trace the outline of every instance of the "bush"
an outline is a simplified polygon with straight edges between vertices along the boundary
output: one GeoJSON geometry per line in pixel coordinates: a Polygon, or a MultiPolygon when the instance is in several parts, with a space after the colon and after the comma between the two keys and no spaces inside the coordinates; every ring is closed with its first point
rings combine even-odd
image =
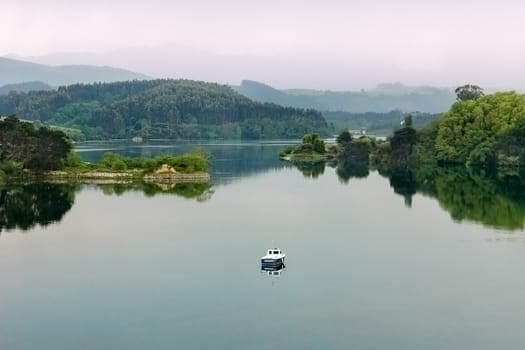
{"type": "Polygon", "coordinates": [[[13,176],[18,175],[22,173],[23,169],[22,165],[17,163],[11,162],[6,162],[8,163],[4,163],[0,164],[0,171],[2,171],[5,175],[9,176],[13,176]]]}
{"type": "Polygon", "coordinates": [[[287,146],[286,148],[281,151],[279,155],[281,156],[279,157],[284,157],[291,154],[294,150],[294,147],[292,146],[287,146]]]}
{"type": "Polygon", "coordinates": [[[122,171],[127,170],[127,166],[123,159],[118,159],[114,161],[111,167],[112,170],[118,171],[122,171]]]}

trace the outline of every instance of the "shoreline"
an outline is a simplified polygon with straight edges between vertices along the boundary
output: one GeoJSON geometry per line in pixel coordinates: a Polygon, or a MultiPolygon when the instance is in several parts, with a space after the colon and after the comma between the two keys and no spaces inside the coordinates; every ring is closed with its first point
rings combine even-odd
{"type": "Polygon", "coordinates": [[[75,172],[61,171],[52,171],[43,174],[27,173],[20,176],[7,176],[3,178],[3,182],[31,181],[40,181],[47,182],[61,181],[92,184],[125,183],[139,182],[165,184],[188,183],[208,183],[211,178],[210,174],[206,172],[186,173],[173,173],[145,174],[140,171],[110,172],[104,171],[75,172]]]}

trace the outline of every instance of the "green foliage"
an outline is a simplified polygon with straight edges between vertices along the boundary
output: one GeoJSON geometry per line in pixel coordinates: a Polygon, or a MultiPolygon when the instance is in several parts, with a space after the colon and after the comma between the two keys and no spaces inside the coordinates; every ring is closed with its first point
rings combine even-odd
{"type": "Polygon", "coordinates": [[[79,154],[73,151],[68,154],[64,164],[66,168],[81,168],[86,166],[86,164],[82,159],[79,154]]]}
{"type": "Polygon", "coordinates": [[[475,100],[480,98],[484,96],[484,94],[483,89],[476,85],[468,84],[455,88],[456,98],[458,101],[462,101],[475,100]]]}
{"type": "Polygon", "coordinates": [[[412,128],[413,126],[413,118],[411,114],[407,114],[403,119],[402,123],[404,127],[412,128]]]}
{"type": "MultiPolygon", "coordinates": [[[[4,167],[20,166],[22,168],[37,172],[43,172],[51,170],[57,170],[63,168],[66,160],[72,148],[70,141],[63,132],[46,128],[41,128],[35,129],[31,123],[23,122],[13,116],[0,121],[0,164],[4,164],[4,167]]],[[[8,174],[10,170],[4,170],[8,174]]]]}
{"type": "Polygon", "coordinates": [[[485,96],[478,99],[455,103],[449,112],[444,115],[439,123],[435,146],[437,159],[442,162],[449,163],[465,164],[469,162],[473,164],[486,164],[494,161],[496,146],[499,142],[502,152],[505,148],[501,140],[512,136],[512,130],[520,125],[521,120],[525,119],[525,100],[522,95],[512,92],[506,92],[485,96]]]}
{"type": "Polygon", "coordinates": [[[133,158],[110,152],[103,154],[98,165],[101,169],[113,171],[140,170],[146,173],[151,173],[165,165],[172,167],[177,171],[184,173],[207,172],[209,165],[209,155],[200,150],[194,150],[180,156],[166,155],[160,155],[153,158],[133,158]]]}
{"type": "Polygon", "coordinates": [[[320,113],[313,110],[284,107],[273,104],[255,102],[235,92],[229,87],[223,85],[185,80],[149,80],[91,84],[92,85],[79,84],[61,87],[57,90],[22,93],[13,93],[0,97],[0,114],[16,113],[26,119],[62,127],[76,140],[87,139],[129,138],[140,136],[147,139],[157,138],[180,139],[210,139],[215,138],[234,139],[238,138],[249,139],[297,138],[305,133],[314,131],[327,133],[328,126],[320,113]]]}
{"type": "Polygon", "coordinates": [[[302,144],[296,149],[295,153],[311,153],[313,152],[322,154],[325,153],[325,144],[318,134],[305,134],[302,139],[302,144]]]}
{"type": "Polygon", "coordinates": [[[413,150],[415,146],[416,142],[416,130],[411,127],[405,127],[396,131],[390,141],[390,146],[391,150],[390,155],[390,164],[400,166],[412,164],[414,161],[413,154],[413,150]]]}
{"type": "Polygon", "coordinates": [[[279,154],[281,158],[285,157],[289,155],[294,151],[295,147],[293,146],[287,146],[279,154]]]}
{"type": "Polygon", "coordinates": [[[369,139],[365,137],[366,138],[351,140],[350,142],[340,143],[338,145],[337,159],[343,162],[353,164],[357,163],[362,164],[368,164],[370,159],[371,147],[371,143],[369,139]]]}
{"type": "Polygon", "coordinates": [[[342,145],[346,144],[352,141],[352,136],[349,130],[347,129],[343,129],[339,134],[336,139],[337,144],[342,145]]]}

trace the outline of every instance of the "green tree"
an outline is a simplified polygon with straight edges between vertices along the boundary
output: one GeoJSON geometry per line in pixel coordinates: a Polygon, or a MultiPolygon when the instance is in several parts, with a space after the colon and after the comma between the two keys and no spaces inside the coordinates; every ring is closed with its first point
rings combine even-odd
{"type": "Polygon", "coordinates": [[[458,101],[461,101],[476,100],[484,96],[484,92],[483,89],[476,85],[468,84],[455,88],[456,97],[458,101]]]}
{"type": "Polygon", "coordinates": [[[348,143],[352,141],[352,136],[349,130],[347,129],[343,129],[339,134],[336,139],[337,144],[341,145],[344,144],[348,143]]]}

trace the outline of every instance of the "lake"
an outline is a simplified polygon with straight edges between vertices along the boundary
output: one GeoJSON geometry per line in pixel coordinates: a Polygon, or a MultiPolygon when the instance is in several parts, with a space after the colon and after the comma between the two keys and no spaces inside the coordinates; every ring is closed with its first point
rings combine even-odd
{"type": "Polygon", "coordinates": [[[107,150],[135,155],[181,152],[200,145],[212,153],[212,185],[179,185],[167,188],[136,185],[103,185],[34,184],[2,186],[0,193],[0,350],[50,349],[299,349],[524,349],[525,302],[523,298],[525,261],[525,181],[517,173],[494,174],[462,169],[375,170],[341,166],[335,169],[324,165],[298,167],[278,161],[278,153],[288,142],[246,143],[169,144],[160,142],[148,145],[112,143],[84,144],[76,147],[84,159],[95,161],[107,150]],[[277,273],[261,271],[259,259],[271,245],[280,247],[287,255],[286,268],[277,273]]]}

